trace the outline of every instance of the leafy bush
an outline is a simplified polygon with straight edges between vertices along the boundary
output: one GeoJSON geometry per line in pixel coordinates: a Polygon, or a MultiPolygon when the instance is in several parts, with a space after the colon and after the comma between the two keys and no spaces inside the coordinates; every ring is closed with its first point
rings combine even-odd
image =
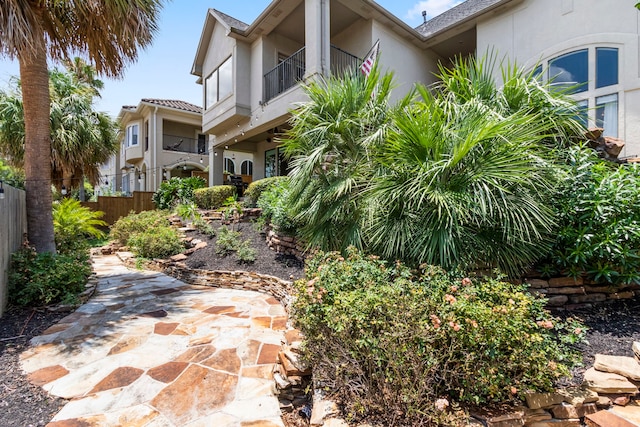
{"type": "Polygon", "coordinates": [[[288,180],[287,176],[276,176],[253,181],[243,193],[245,206],[250,207],[255,207],[262,193],[279,182],[288,180]]]}
{"type": "Polygon", "coordinates": [[[554,201],[561,227],[547,262],[542,264],[541,269],[548,274],[562,273],[576,277],[585,274],[594,281],[615,284],[640,283],[640,165],[636,164],[617,165],[598,158],[594,151],[588,148],[575,147],[570,150],[568,158],[568,172],[554,201]]]}
{"type": "Polygon", "coordinates": [[[169,226],[168,218],[168,212],[160,210],[154,210],[150,211],[144,211],[136,214],[132,211],[128,216],[122,217],[115,223],[111,226],[110,233],[110,238],[116,241],[122,245],[126,245],[130,237],[136,233],[140,233],[153,228],[165,226],[169,226]]]}
{"type": "Polygon", "coordinates": [[[234,186],[226,185],[222,185],[220,186],[214,186],[206,188],[197,189],[194,194],[194,200],[197,206],[202,209],[217,209],[224,205],[225,200],[234,196],[236,190],[234,186]]]}
{"type": "Polygon", "coordinates": [[[176,204],[194,202],[194,191],[205,186],[206,184],[205,180],[199,177],[194,177],[184,178],[174,177],[167,181],[163,181],[159,188],[154,194],[152,199],[158,209],[172,209],[176,204]]]}
{"type": "Polygon", "coordinates": [[[314,368],[314,379],[335,391],[345,406],[347,416],[354,419],[364,415],[390,415],[404,420],[407,425],[456,425],[454,419],[445,420],[435,406],[438,399],[445,398],[453,404],[462,402],[476,404],[508,401],[526,390],[551,390],[554,379],[569,374],[569,367],[580,358],[573,345],[584,337],[584,326],[572,321],[562,322],[544,310],[545,301],[528,294],[522,286],[509,284],[493,279],[469,279],[447,274],[438,268],[422,266],[422,271],[413,273],[401,263],[389,264],[372,256],[366,257],[352,248],[347,251],[347,260],[337,253],[320,253],[307,261],[307,279],[296,282],[297,297],[294,306],[294,320],[305,336],[304,355],[314,368]]]}
{"type": "Polygon", "coordinates": [[[216,236],[216,232],[213,226],[208,222],[200,217],[195,219],[193,224],[199,232],[211,238],[216,236]]]}
{"type": "Polygon", "coordinates": [[[45,253],[37,254],[33,248],[26,247],[12,254],[8,280],[10,303],[25,306],[37,306],[60,302],[73,303],[77,302],[77,294],[85,290],[85,285],[91,273],[91,267],[86,251],[78,251],[74,253],[59,254],[45,253]]]}
{"type": "Polygon", "coordinates": [[[165,258],[179,253],[184,250],[184,245],[178,232],[174,228],[166,226],[167,227],[157,227],[134,234],[128,239],[128,244],[136,256],[146,258],[165,258]]]}
{"type": "Polygon", "coordinates": [[[103,238],[105,234],[99,227],[105,227],[109,224],[100,219],[105,212],[95,211],[81,205],[79,201],[67,198],[53,205],[53,221],[56,243],[58,251],[62,253],[67,253],[87,248],[88,246],[88,238],[103,238]]]}
{"type": "Polygon", "coordinates": [[[226,256],[235,251],[240,247],[240,240],[241,233],[230,229],[225,226],[221,226],[218,230],[217,234],[216,245],[215,253],[226,256]]]}
{"type": "Polygon", "coordinates": [[[258,200],[257,206],[262,209],[261,218],[266,223],[270,223],[276,227],[278,231],[285,234],[294,235],[299,225],[295,219],[290,198],[290,181],[287,179],[278,181],[262,192],[258,200]]]}
{"type": "Polygon", "coordinates": [[[249,245],[249,241],[243,241],[237,249],[237,256],[240,263],[251,263],[255,262],[256,258],[256,250],[249,245]]]}
{"type": "Polygon", "coordinates": [[[174,209],[176,214],[180,217],[183,222],[192,222],[201,217],[200,213],[198,212],[196,204],[192,202],[188,203],[182,203],[177,205],[174,209]]]}

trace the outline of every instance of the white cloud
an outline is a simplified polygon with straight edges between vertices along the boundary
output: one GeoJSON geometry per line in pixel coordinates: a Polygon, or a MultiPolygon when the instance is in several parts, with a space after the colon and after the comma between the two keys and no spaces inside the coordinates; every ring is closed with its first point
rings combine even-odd
{"type": "Polygon", "coordinates": [[[410,21],[416,21],[422,17],[422,11],[427,11],[427,19],[430,19],[440,14],[463,2],[463,0],[422,0],[415,4],[406,14],[405,18],[410,21]]]}

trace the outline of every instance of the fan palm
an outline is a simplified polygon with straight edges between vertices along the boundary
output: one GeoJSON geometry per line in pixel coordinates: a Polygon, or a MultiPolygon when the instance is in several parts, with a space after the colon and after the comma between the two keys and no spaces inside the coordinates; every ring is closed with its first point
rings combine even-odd
{"type": "Polygon", "coordinates": [[[557,169],[553,149],[544,143],[577,129],[577,107],[562,94],[551,93],[532,77],[512,68],[502,74],[509,77],[501,89],[496,85],[491,67],[473,59],[468,62],[458,62],[453,70],[443,70],[439,84],[430,91],[422,86],[418,88],[422,99],[394,115],[387,142],[377,152],[376,160],[385,170],[375,179],[370,192],[370,220],[367,230],[373,248],[387,258],[400,258],[413,263],[431,263],[446,267],[498,267],[510,274],[515,274],[544,254],[550,243],[549,236],[554,226],[554,218],[545,201],[557,182],[557,169]]]}
{"type": "Polygon", "coordinates": [[[291,121],[292,126],[285,136],[283,146],[286,154],[291,160],[290,180],[292,211],[298,223],[303,224],[298,232],[310,245],[327,250],[341,250],[350,245],[363,248],[362,226],[364,221],[362,198],[363,191],[369,183],[373,175],[370,150],[384,139],[388,110],[388,100],[392,86],[392,75],[381,76],[375,67],[368,79],[358,73],[353,73],[342,78],[332,76],[303,86],[310,100],[302,104],[293,114],[291,121]]]}
{"type": "Polygon", "coordinates": [[[24,159],[27,199],[27,222],[29,239],[39,252],[55,252],[54,234],[52,217],[51,170],[50,108],[47,59],[61,60],[66,59],[79,52],[87,55],[90,62],[94,64],[98,73],[115,76],[121,73],[126,63],[136,59],[140,48],[149,45],[157,28],[157,18],[163,0],[78,1],[48,0],[37,1],[5,0],[0,3],[0,54],[19,59],[25,129],[25,154],[24,159]]]}

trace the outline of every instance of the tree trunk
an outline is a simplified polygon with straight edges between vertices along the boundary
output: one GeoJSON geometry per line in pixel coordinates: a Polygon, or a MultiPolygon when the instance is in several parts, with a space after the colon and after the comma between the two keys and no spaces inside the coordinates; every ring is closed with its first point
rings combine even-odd
{"type": "Polygon", "coordinates": [[[25,152],[24,159],[28,239],[38,252],[50,252],[55,253],[56,249],[54,235],[52,212],[51,171],[50,113],[50,101],[46,46],[43,33],[33,39],[37,46],[36,54],[30,55],[23,53],[18,54],[23,102],[25,130],[25,152]]]}

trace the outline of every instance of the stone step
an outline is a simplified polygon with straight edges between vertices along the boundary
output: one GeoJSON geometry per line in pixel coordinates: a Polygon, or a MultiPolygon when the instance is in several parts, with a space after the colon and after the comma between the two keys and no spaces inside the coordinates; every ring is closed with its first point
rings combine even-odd
{"type": "Polygon", "coordinates": [[[638,424],[632,423],[621,417],[607,410],[603,410],[598,412],[594,414],[590,414],[585,417],[585,423],[587,427],[638,427],[638,424]]]}

